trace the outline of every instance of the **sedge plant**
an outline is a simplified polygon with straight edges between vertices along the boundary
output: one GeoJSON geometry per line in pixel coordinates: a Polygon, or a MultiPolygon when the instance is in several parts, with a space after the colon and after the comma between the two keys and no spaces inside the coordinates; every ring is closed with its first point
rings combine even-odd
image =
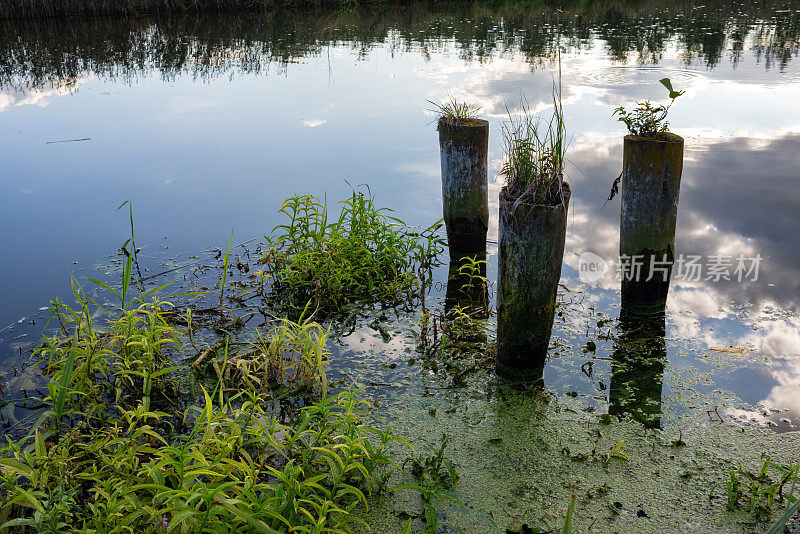
{"type": "Polygon", "coordinates": [[[557,205],[564,201],[564,173],[567,143],[563,109],[560,82],[553,87],[553,113],[548,120],[533,115],[526,100],[523,95],[520,112],[514,116],[507,108],[509,120],[502,128],[504,141],[505,162],[500,173],[506,178],[506,196],[518,204],[522,203],[534,205],[557,205]]]}
{"type": "Polygon", "coordinates": [[[438,122],[439,126],[455,126],[469,124],[477,117],[480,107],[473,106],[463,101],[459,100],[451,94],[448,94],[448,100],[442,102],[428,101],[434,108],[430,110],[438,116],[438,122]]]}

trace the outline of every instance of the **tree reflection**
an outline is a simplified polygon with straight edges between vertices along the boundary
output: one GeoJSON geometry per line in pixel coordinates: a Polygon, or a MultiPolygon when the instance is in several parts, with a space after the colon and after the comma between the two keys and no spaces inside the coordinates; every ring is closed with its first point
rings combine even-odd
{"type": "Polygon", "coordinates": [[[35,87],[46,84],[63,86],[86,74],[129,81],[155,70],[166,80],[185,73],[205,80],[222,74],[261,73],[272,67],[280,69],[301,58],[321,54],[330,46],[349,46],[363,57],[376,45],[388,46],[391,52],[414,50],[424,55],[454,44],[462,60],[481,61],[504,55],[519,57],[534,66],[550,61],[558,50],[576,51],[594,46],[597,38],[603,41],[609,54],[619,61],[635,58],[641,63],[657,63],[670,43],[674,42],[687,64],[697,60],[712,68],[728,54],[735,65],[747,45],[755,49],[756,59],[768,69],[777,64],[783,71],[800,50],[800,12],[793,3],[763,2],[743,9],[733,2],[688,3],[677,6],[667,1],[590,3],[570,2],[563,5],[512,3],[486,5],[473,3],[383,5],[345,10],[338,9],[290,10],[237,14],[207,14],[190,16],[74,19],[68,25],[57,19],[0,21],[0,85],[7,87],[35,87]]]}

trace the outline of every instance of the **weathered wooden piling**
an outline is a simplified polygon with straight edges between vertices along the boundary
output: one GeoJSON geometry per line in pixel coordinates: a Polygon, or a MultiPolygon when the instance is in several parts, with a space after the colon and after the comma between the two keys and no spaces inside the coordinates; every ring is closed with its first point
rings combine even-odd
{"type": "Polygon", "coordinates": [[[443,211],[451,260],[458,260],[463,256],[485,253],[487,231],[489,218],[487,168],[489,126],[487,121],[479,119],[457,119],[440,118],[438,124],[441,158],[441,168],[443,211]]]}
{"type": "Polygon", "coordinates": [[[664,370],[667,359],[667,352],[665,338],[665,315],[644,317],[628,315],[620,316],[620,334],[614,349],[611,365],[611,376],[609,388],[609,413],[613,415],[629,414],[644,425],[651,428],[660,428],[663,379],[664,370]]]}
{"type": "Polygon", "coordinates": [[[500,202],[497,320],[497,374],[515,381],[528,381],[541,375],[550,341],[556,305],[557,292],[563,258],[570,188],[563,183],[563,203],[544,206],[521,203],[515,206],[514,200],[508,198],[506,188],[501,191],[500,202]]]}
{"type": "Polygon", "coordinates": [[[664,312],[675,255],[675,233],[683,158],[684,139],[679,136],[669,133],[661,133],[657,139],[628,135],[624,138],[623,171],[621,187],[620,248],[620,260],[623,267],[628,266],[622,273],[622,311],[638,315],[656,315],[664,312]]]}

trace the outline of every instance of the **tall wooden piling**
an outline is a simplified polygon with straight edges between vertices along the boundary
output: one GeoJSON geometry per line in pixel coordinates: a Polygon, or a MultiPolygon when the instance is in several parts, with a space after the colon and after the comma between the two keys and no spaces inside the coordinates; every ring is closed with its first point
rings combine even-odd
{"type": "Polygon", "coordinates": [[[563,202],[555,205],[538,205],[518,204],[506,195],[506,187],[500,193],[500,206],[497,314],[497,351],[496,370],[499,375],[515,381],[529,381],[540,376],[547,355],[555,313],[557,293],[563,259],[570,187],[563,183],[563,202]]]}
{"type": "Polygon", "coordinates": [[[669,133],[660,133],[656,139],[628,135],[624,138],[623,173],[621,186],[620,259],[622,267],[628,267],[622,271],[622,311],[638,315],[656,315],[664,312],[675,255],[675,233],[683,158],[684,140],[679,136],[669,133]]]}
{"type": "Polygon", "coordinates": [[[440,118],[438,124],[441,158],[441,170],[443,209],[451,261],[458,261],[464,256],[479,254],[485,254],[489,214],[487,168],[489,125],[487,121],[479,119],[456,119],[440,118]]]}

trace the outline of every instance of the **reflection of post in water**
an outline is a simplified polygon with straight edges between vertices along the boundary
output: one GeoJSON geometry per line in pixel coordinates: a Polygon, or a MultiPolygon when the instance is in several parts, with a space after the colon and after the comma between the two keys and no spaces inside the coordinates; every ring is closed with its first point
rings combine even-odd
{"type": "Polygon", "coordinates": [[[624,140],[623,169],[621,196],[620,239],[620,261],[622,280],[622,311],[638,315],[657,315],[663,313],[665,309],[675,255],[675,233],[683,158],[684,141],[680,136],[664,132],[658,140],[628,135],[624,140]]]}
{"type": "Polygon", "coordinates": [[[486,254],[485,253],[462,257],[458,260],[450,262],[445,299],[445,312],[449,314],[458,308],[474,317],[483,319],[488,318],[488,288],[486,276],[487,270],[486,254]]]}
{"type": "Polygon", "coordinates": [[[458,261],[450,263],[445,299],[446,331],[443,325],[443,334],[447,335],[450,348],[459,348],[468,353],[484,352],[486,347],[487,339],[485,320],[489,317],[488,300],[488,288],[486,276],[487,265],[484,254],[464,257],[458,261]]]}
{"type": "Polygon", "coordinates": [[[613,415],[628,413],[647,427],[660,427],[661,399],[664,369],[667,357],[665,338],[665,316],[643,317],[623,314],[620,318],[620,335],[616,343],[611,367],[612,373],[609,390],[609,413],[613,415]]]}

